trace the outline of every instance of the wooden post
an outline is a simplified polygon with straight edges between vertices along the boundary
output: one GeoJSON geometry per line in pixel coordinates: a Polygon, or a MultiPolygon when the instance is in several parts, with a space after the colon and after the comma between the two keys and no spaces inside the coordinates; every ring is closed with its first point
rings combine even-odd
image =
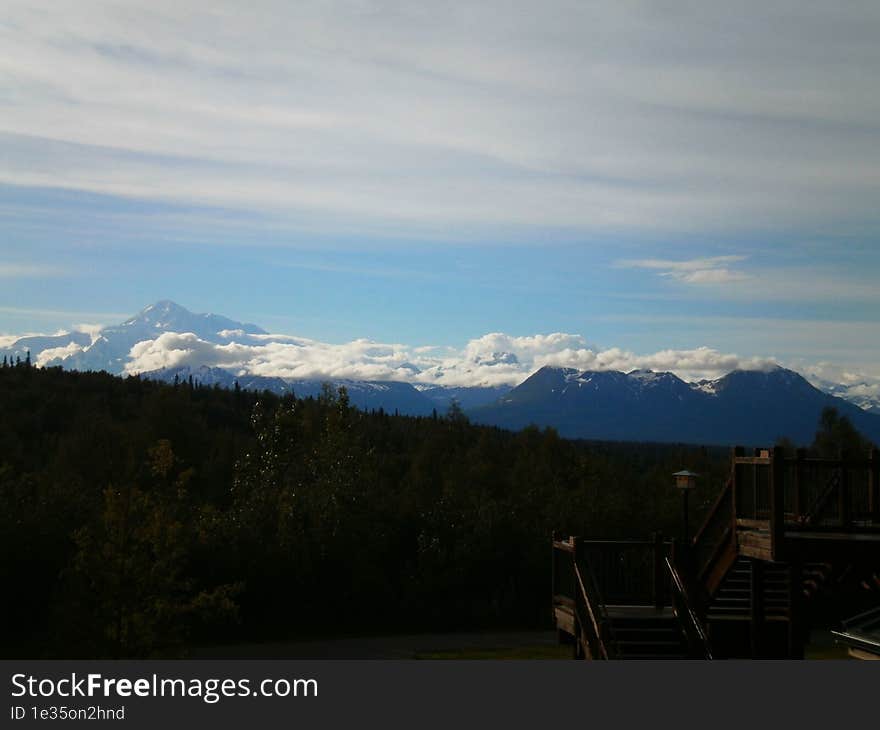
{"type": "Polygon", "coordinates": [[[750,634],[751,658],[760,658],[763,652],[764,614],[763,578],[764,566],[760,560],[751,557],[750,562],[751,569],[750,576],[750,634]]]}
{"type": "Polygon", "coordinates": [[[784,495],[785,468],[784,453],[783,449],[772,449],[770,453],[770,521],[771,557],[774,562],[781,560],[784,554],[785,528],[784,495]]]}
{"type": "Polygon", "coordinates": [[[880,522],[880,451],[876,448],[872,448],[870,454],[869,499],[869,511],[872,524],[876,527],[880,522]]]}
{"type": "Polygon", "coordinates": [[[554,625],[556,625],[557,642],[560,644],[566,643],[564,633],[559,627],[556,621],[556,596],[559,595],[558,590],[558,551],[555,546],[555,543],[561,541],[562,537],[560,532],[554,530],[551,535],[551,609],[553,616],[554,625]]]}
{"type": "Polygon", "coordinates": [[[736,532],[736,520],[739,513],[738,495],[739,475],[740,468],[736,461],[737,457],[745,456],[745,448],[741,446],[737,446],[732,450],[733,470],[733,488],[732,492],[733,508],[733,522],[732,526],[734,535],[736,532]]]}
{"type": "Polygon", "coordinates": [[[663,561],[665,557],[662,531],[653,533],[654,574],[653,579],[653,595],[655,608],[662,609],[665,604],[664,589],[664,576],[665,574],[663,561]]]}
{"type": "Polygon", "coordinates": [[[574,593],[573,627],[574,631],[574,659],[585,659],[582,636],[583,632],[580,620],[580,616],[586,611],[586,607],[582,605],[583,598],[578,587],[576,574],[580,556],[582,550],[581,537],[571,536],[570,540],[573,548],[571,555],[571,564],[572,582],[574,593]]]}
{"type": "MultiPolygon", "coordinates": [[[[759,519],[758,515],[759,493],[759,466],[757,462],[754,462],[752,468],[753,482],[752,486],[753,502],[753,514],[750,516],[755,519],[759,519]]],[[[762,449],[756,447],[753,450],[753,457],[760,457],[762,449]]]]}
{"type": "Polygon", "coordinates": [[[841,529],[848,530],[851,523],[851,508],[849,482],[849,478],[845,453],[842,450],[839,455],[840,465],[840,478],[838,496],[838,513],[841,529]]]}

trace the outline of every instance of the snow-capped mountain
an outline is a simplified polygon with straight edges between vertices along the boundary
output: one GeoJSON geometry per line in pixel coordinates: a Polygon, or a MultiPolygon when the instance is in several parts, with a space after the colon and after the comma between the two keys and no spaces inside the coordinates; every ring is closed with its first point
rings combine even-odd
{"type": "Polygon", "coordinates": [[[844,384],[817,378],[810,378],[811,382],[819,389],[825,392],[848,401],[870,413],[880,415],[880,383],[861,382],[844,384]]]}
{"type": "Polygon", "coordinates": [[[46,366],[60,365],[68,369],[87,370],[102,370],[116,374],[123,373],[133,345],[146,340],[151,340],[166,332],[191,333],[206,341],[221,344],[229,342],[232,333],[266,335],[264,330],[253,324],[241,323],[216,314],[196,314],[171,301],[164,300],[148,306],[122,324],[102,328],[94,338],[88,334],[76,331],[51,337],[31,337],[19,339],[0,353],[14,359],[30,351],[32,360],[46,366]]]}
{"type": "Polygon", "coordinates": [[[813,385],[795,372],[779,368],[768,371],[735,371],[721,378],[690,383],[669,372],[636,369],[628,373],[543,367],[514,387],[510,384],[528,372],[510,347],[512,339],[492,335],[492,345],[457,357],[421,360],[418,350],[402,350],[362,340],[337,346],[294,337],[271,335],[255,324],[239,322],[220,315],[194,313],[168,300],[154,303],[122,323],[95,331],[21,337],[0,350],[0,357],[25,359],[28,353],[37,365],[123,374],[132,371],[166,382],[194,380],[204,385],[291,393],[306,397],[319,394],[325,381],[346,387],[355,406],[414,415],[445,413],[454,400],[476,420],[516,429],[532,423],[557,427],[563,435],[588,438],[730,443],[735,441],[768,442],[783,434],[798,440],[810,440],[821,407],[834,404],[866,433],[876,439],[880,417],[880,386],[867,383],[838,384],[811,377],[813,385]],[[367,377],[320,376],[326,372],[364,372],[367,377]],[[362,357],[360,370],[349,366],[348,356],[362,357]],[[227,354],[245,351],[244,360],[227,354]]]}
{"type": "Polygon", "coordinates": [[[598,371],[589,371],[544,367],[495,403],[472,411],[472,417],[479,422],[517,429],[532,424],[555,427],[564,436],[574,438],[729,444],[773,444],[778,437],[787,437],[800,444],[812,441],[821,411],[825,406],[833,406],[849,418],[869,438],[880,441],[880,416],[869,413],[848,402],[818,390],[796,372],[778,367],[768,371],[734,371],[717,380],[688,383],[671,373],[598,371]]]}

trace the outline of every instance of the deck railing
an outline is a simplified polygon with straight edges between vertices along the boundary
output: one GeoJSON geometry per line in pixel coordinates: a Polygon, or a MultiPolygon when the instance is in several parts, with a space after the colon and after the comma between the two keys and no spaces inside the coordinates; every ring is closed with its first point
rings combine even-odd
{"type": "Polygon", "coordinates": [[[670,599],[670,577],[663,563],[670,553],[671,543],[658,533],[652,540],[587,540],[575,537],[564,540],[554,534],[553,545],[552,595],[554,607],[564,607],[575,615],[575,636],[583,639],[593,658],[611,658],[617,655],[612,626],[608,616],[607,606],[665,606],[670,599]]]}
{"type": "Polygon", "coordinates": [[[605,600],[611,605],[665,605],[668,592],[666,582],[662,577],[658,580],[658,570],[662,570],[662,561],[669,551],[669,541],[655,540],[580,540],[583,559],[593,572],[605,600]]]}
{"type": "Polygon", "coordinates": [[[667,557],[663,562],[670,579],[673,609],[687,640],[691,656],[712,660],[710,643],[701,620],[696,611],[685,582],[671,557],[667,557]]]}
{"type": "Polygon", "coordinates": [[[562,607],[572,612],[573,618],[573,630],[577,656],[583,651],[592,659],[612,659],[618,655],[605,601],[592,568],[583,556],[583,540],[574,536],[564,541],[554,534],[552,546],[553,551],[552,592],[554,609],[562,607]]]}
{"type": "Polygon", "coordinates": [[[866,455],[842,454],[835,458],[811,457],[802,449],[791,455],[780,449],[756,449],[752,455],[746,455],[745,450],[738,446],[733,455],[734,502],[736,518],[740,525],[746,524],[753,528],[763,526],[770,534],[774,559],[780,559],[787,532],[842,532],[880,532],[880,455],[875,448],[866,455]]]}
{"type": "Polygon", "coordinates": [[[693,539],[692,544],[693,565],[696,577],[702,581],[706,581],[716,563],[717,563],[730,542],[735,539],[735,524],[733,476],[732,474],[710,509],[702,525],[693,539]]]}

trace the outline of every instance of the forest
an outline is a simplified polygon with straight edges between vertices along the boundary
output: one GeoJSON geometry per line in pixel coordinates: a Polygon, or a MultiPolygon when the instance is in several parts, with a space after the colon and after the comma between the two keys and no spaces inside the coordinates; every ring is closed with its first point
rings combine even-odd
{"type": "MultiPolygon", "coordinates": [[[[723,485],[729,466],[727,449],[686,446],[564,441],[552,430],[531,428],[515,433],[471,424],[455,405],[448,413],[418,418],[360,411],[350,406],[346,392],[327,386],[320,397],[306,399],[245,391],[204,388],[187,381],[171,384],[6,362],[0,370],[0,566],[4,589],[0,651],[3,657],[57,658],[180,657],[197,645],[397,631],[549,626],[549,541],[552,530],[595,537],[647,537],[655,529],[674,536],[680,528],[680,502],[670,474],[685,467],[703,475],[692,505],[696,521],[723,485]]],[[[860,438],[843,418],[826,412],[815,448],[831,449],[860,438]]]]}

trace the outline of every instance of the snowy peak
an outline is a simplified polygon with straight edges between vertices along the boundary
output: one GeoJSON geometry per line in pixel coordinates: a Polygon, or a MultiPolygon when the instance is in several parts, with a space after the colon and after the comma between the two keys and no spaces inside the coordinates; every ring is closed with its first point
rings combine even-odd
{"type": "Polygon", "coordinates": [[[126,330],[155,336],[161,332],[192,332],[205,339],[213,341],[223,332],[238,331],[248,334],[266,334],[265,330],[251,323],[241,323],[220,315],[194,313],[170,300],[161,300],[146,307],[133,317],[116,327],[108,328],[114,331],[126,330]]]}
{"type": "Polygon", "coordinates": [[[810,382],[820,390],[831,395],[842,398],[854,404],[869,413],[880,414],[880,382],[861,381],[845,383],[836,383],[811,374],[810,382]]]}
{"type": "Polygon", "coordinates": [[[783,390],[804,393],[817,390],[806,379],[794,371],[777,366],[769,370],[735,370],[722,377],[714,382],[714,393],[729,391],[739,392],[747,390],[754,392],[759,391],[774,391],[783,390]]]}
{"type": "Polygon", "coordinates": [[[550,385],[564,390],[568,387],[579,388],[588,388],[593,390],[608,389],[624,389],[634,392],[655,388],[688,389],[688,384],[672,373],[647,370],[635,370],[628,373],[612,370],[593,370],[581,371],[576,369],[546,366],[538,371],[523,383],[550,385]]]}
{"type": "Polygon", "coordinates": [[[673,374],[641,370],[624,373],[613,371],[579,371],[557,368],[544,368],[492,405],[473,411],[475,421],[509,428],[522,428],[531,424],[554,427],[564,436],[576,438],[730,444],[768,444],[785,435],[800,444],[811,442],[822,408],[835,407],[869,438],[880,438],[880,418],[860,410],[852,404],[823,393],[794,371],[777,367],[766,371],[734,371],[716,380],[688,384],[673,374]]]}
{"type": "Polygon", "coordinates": [[[147,306],[131,318],[123,322],[121,326],[133,326],[139,324],[144,324],[165,329],[177,322],[193,316],[193,314],[181,306],[170,300],[161,300],[147,306]]]}

